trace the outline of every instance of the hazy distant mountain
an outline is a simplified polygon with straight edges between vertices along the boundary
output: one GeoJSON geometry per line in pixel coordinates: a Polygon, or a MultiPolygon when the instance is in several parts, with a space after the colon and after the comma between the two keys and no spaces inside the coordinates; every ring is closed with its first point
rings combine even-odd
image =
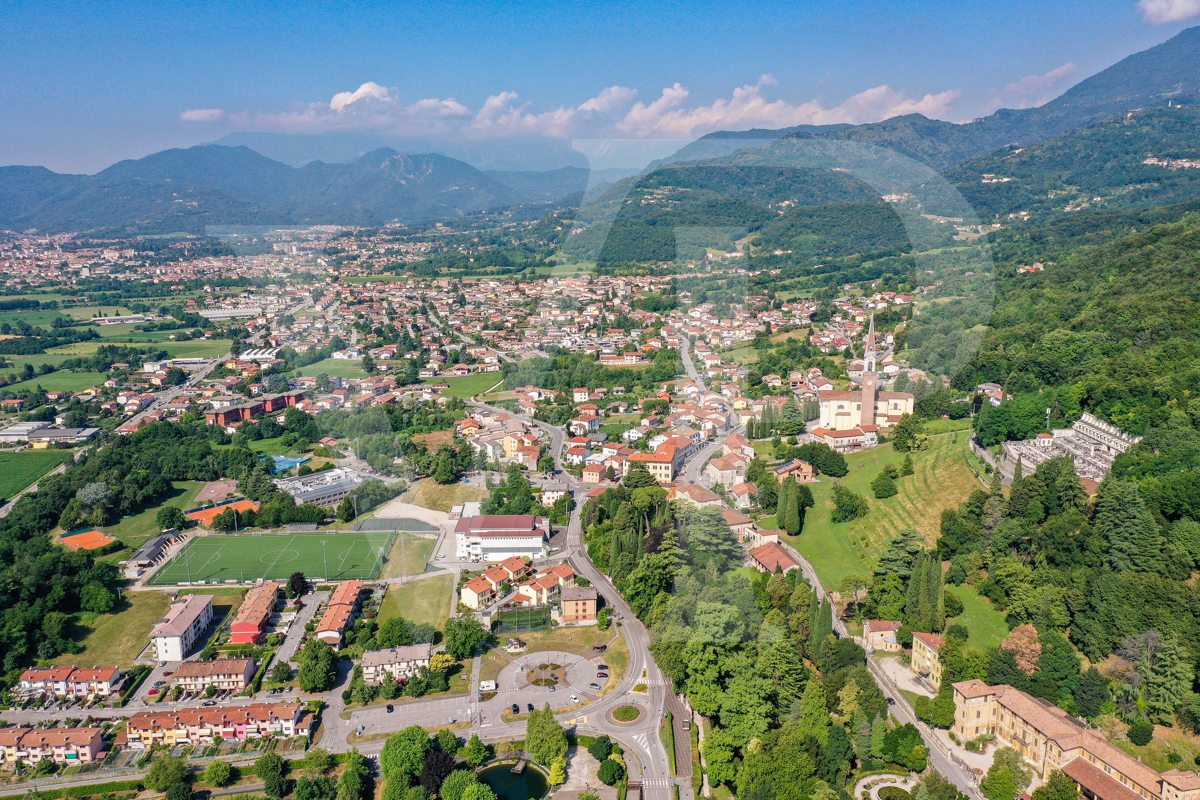
{"type": "Polygon", "coordinates": [[[311,162],[342,163],[355,160],[372,151],[386,147],[401,152],[436,153],[465,162],[481,170],[536,171],[556,170],[565,167],[588,168],[588,161],[584,155],[572,149],[568,141],[543,137],[517,137],[481,140],[474,142],[457,142],[418,137],[404,137],[352,132],[332,132],[317,134],[300,134],[233,132],[218,140],[216,144],[233,147],[244,146],[281,163],[295,167],[301,167],[311,162]]]}
{"type": "Polygon", "coordinates": [[[337,224],[376,225],[395,220],[405,222],[449,217],[527,201],[525,196],[463,162],[435,154],[401,154],[389,149],[374,150],[352,162],[340,164],[313,162],[299,169],[272,160],[245,147],[204,145],[181,150],[168,150],[140,159],[121,162],[93,176],[59,175],[43,168],[16,167],[0,168],[0,228],[79,229],[108,229],[131,232],[199,231],[212,224],[337,224]]]}

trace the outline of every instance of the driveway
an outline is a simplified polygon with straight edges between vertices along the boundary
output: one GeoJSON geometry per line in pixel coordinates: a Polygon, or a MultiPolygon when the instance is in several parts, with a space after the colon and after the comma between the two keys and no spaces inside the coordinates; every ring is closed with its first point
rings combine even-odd
{"type": "Polygon", "coordinates": [[[310,595],[305,595],[301,598],[302,606],[293,622],[283,643],[276,654],[276,661],[291,661],[298,649],[304,632],[304,627],[313,617],[317,608],[329,598],[329,592],[316,592],[310,595]]]}

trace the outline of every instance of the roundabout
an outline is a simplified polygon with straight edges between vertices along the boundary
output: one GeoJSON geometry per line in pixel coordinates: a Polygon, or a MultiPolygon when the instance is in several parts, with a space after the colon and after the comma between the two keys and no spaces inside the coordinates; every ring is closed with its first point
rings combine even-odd
{"type": "Polygon", "coordinates": [[[630,703],[623,705],[615,706],[607,712],[606,717],[609,722],[618,725],[631,725],[640,721],[644,718],[645,712],[640,706],[630,703]]]}
{"type": "Polygon", "coordinates": [[[546,702],[554,709],[575,705],[569,698],[576,695],[583,703],[596,699],[597,690],[590,688],[589,684],[598,682],[596,665],[576,654],[559,651],[543,651],[533,653],[520,654],[502,669],[497,679],[497,688],[502,699],[508,704],[518,700],[523,707],[527,702],[541,708],[546,702]]]}

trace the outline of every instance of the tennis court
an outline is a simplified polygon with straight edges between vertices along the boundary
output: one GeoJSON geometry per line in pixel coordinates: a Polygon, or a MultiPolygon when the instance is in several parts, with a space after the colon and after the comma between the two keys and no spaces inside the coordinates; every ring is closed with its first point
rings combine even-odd
{"type": "Polygon", "coordinates": [[[149,582],[153,585],[238,582],[250,582],[258,579],[285,580],[297,570],[314,580],[372,580],[378,575],[391,547],[396,532],[328,532],[311,534],[277,533],[205,536],[196,537],[173,559],[161,568],[149,582]]]}

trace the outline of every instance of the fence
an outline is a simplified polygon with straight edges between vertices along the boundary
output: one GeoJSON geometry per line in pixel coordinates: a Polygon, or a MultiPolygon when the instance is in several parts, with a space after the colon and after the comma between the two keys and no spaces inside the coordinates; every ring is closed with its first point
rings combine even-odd
{"type": "Polygon", "coordinates": [[[354,530],[361,532],[377,532],[400,531],[411,533],[421,533],[438,534],[438,527],[419,520],[408,518],[370,518],[356,521],[354,530]]]}

